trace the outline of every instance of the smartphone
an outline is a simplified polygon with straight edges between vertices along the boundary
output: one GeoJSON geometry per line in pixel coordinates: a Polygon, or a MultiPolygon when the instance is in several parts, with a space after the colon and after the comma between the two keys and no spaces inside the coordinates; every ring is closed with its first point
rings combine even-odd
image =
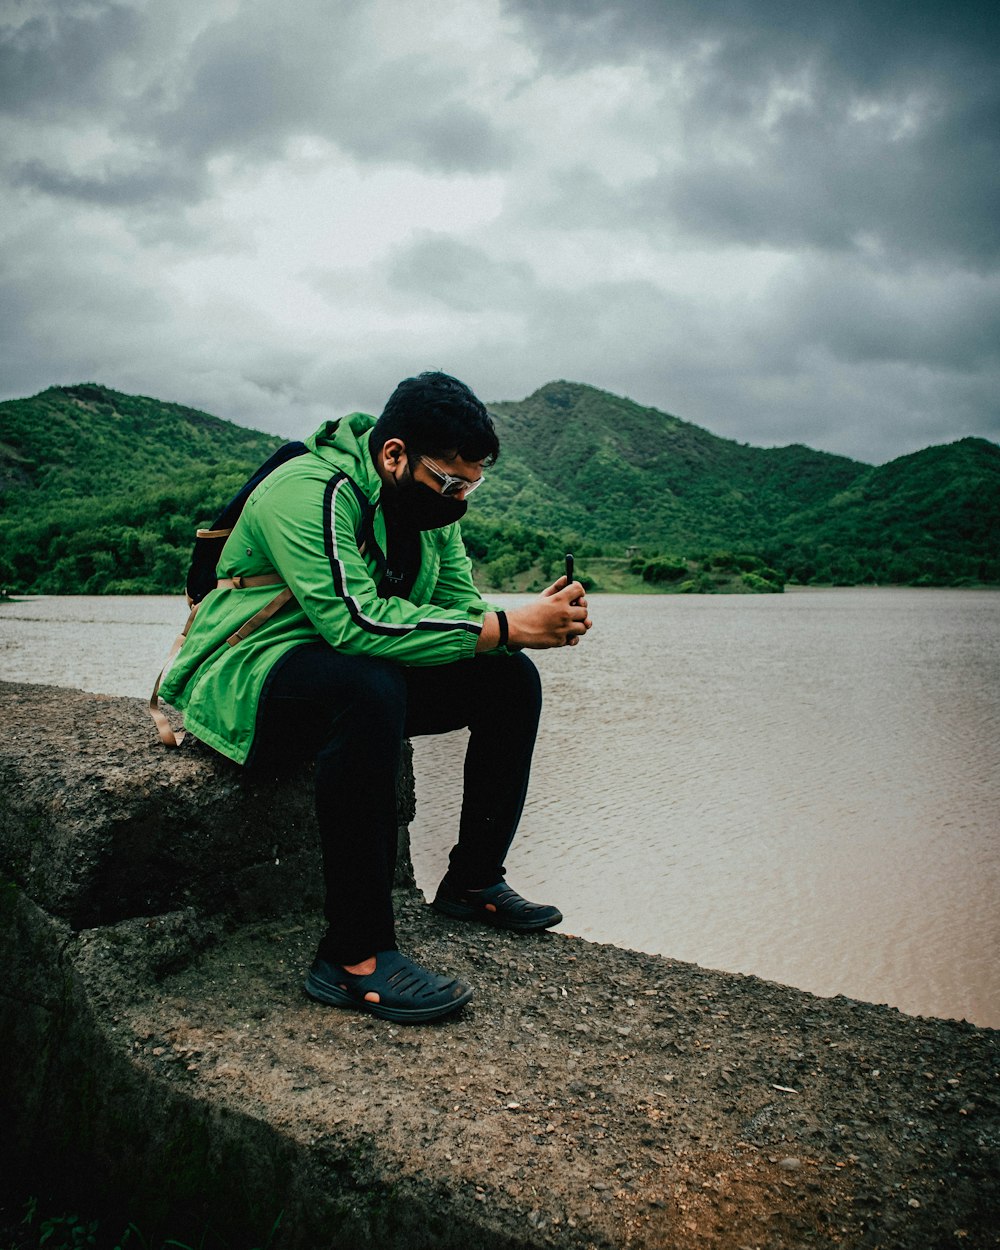
{"type": "Polygon", "coordinates": [[[571,553],[567,553],[565,557],[565,571],[567,582],[567,586],[574,581],[574,558],[571,553]]]}

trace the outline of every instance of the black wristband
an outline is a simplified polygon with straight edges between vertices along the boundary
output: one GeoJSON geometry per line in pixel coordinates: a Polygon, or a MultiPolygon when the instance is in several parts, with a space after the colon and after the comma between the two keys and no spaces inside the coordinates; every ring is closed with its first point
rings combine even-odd
{"type": "Polygon", "coordinates": [[[508,620],[505,612],[499,609],[496,614],[499,630],[499,636],[498,647],[506,647],[508,642],[509,634],[508,620]]]}

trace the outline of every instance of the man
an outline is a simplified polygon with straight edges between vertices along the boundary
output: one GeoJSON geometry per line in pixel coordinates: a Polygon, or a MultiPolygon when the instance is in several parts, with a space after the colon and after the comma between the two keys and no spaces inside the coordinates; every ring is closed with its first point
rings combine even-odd
{"type": "Polygon", "coordinates": [[[305,986],[314,998],[402,1022],[431,1020],[455,1011],[473,995],[467,984],[434,975],[397,950],[391,896],[397,840],[395,785],[403,737],[469,727],[460,833],[432,906],[452,919],[477,921],[520,932],[543,930],[562,921],[557,909],[523,900],[504,880],[504,860],[522,812],[541,703],[538,673],[521,649],[575,645],[591,626],[582,586],[562,578],[531,603],[504,614],[482,600],[473,582],[458,523],[500,447],[487,410],[465,384],[443,373],[425,373],[400,383],[378,420],[360,413],[326,423],[306,442],[308,453],[289,460],[265,478],[250,496],[221,554],[218,588],[206,597],[160,690],[164,698],[184,710],[187,729],[216,750],[249,768],[275,770],[315,758],[316,809],[323,854],[327,928],[305,986]],[[283,584],[292,598],[248,633],[245,623],[270,604],[283,584]]]}

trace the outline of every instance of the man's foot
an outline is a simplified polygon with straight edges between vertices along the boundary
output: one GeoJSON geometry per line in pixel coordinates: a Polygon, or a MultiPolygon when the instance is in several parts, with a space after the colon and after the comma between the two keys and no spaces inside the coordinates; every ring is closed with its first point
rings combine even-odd
{"type": "Polygon", "coordinates": [[[515,932],[526,933],[544,930],[562,922],[563,916],[556,907],[529,902],[517,893],[504,881],[483,889],[473,890],[454,886],[446,876],[440,885],[432,904],[436,911],[453,919],[475,921],[515,932]]]}
{"type": "Polygon", "coordinates": [[[399,1023],[420,1023],[438,1019],[455,1012],[472,998],[473,989],[460,980],[441,977],[425,969],[396,950],[379,952],[374,958],[376,968],[367,975],[348,972],[344,967],[317,957],[306,978],[305,989],[311,997],[331,1005],[354,1008],[399,1023]]]}

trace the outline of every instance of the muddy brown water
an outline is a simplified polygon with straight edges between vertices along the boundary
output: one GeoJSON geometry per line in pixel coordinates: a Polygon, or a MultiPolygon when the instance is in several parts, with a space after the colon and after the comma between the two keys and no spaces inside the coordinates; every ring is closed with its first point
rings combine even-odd
{"type": "MultiPolygon", "coordinates": [[[[912,1014],[950,1016],[1000,1028],[1000,648],[1000,594],[985,590],[799,590],[782,596],[670,597],[594,596],[595,629],[580,648],[533,655],[543,673],[546,705],[522,831],[508,860],[511,882],[525,893],[560,904],[568,932],[729,971],[750,972],[823,995],[838,994],[892,1005],[912,1014]]],[[[50,597],[0,605],[0,677],[144,697],[186,612],[176,597],[50,597]]],[[[417,883],[432,892],[457,826],[464,733],[415,742],[418,813],[412,832],[417,883]]]]}

